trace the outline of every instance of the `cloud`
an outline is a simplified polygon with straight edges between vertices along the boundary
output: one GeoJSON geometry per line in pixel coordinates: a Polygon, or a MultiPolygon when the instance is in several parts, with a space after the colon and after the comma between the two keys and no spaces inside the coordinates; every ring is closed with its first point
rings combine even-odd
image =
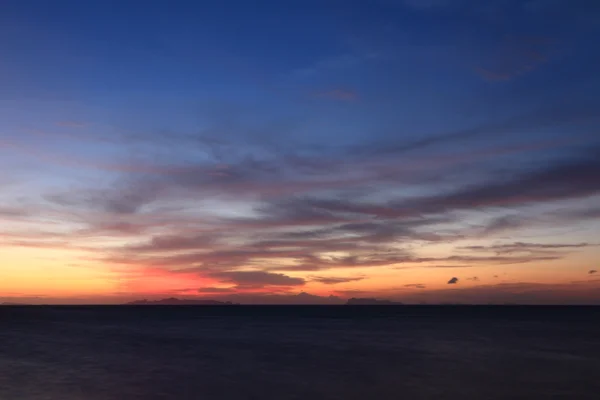
{"type": "Polygon", "coordinates": [[[487,236],[493,235],[519,229],[531,223],[531,221],[526,217],[518,215],[504,215],[506,216],[496,217],[486,225],[483,234],[487,236]]]}
{"type": "Polygon", "coordinates": [[[16,219],[20,219],[24,217],[30,217],[34,214],[34,210],[29,210],[23,207],[13,206],[8,207],[4,206],[0,206],[0,216],[4,219],[10,219],[14,218],[16,219]]]}
{"type": "Polygon", "coordinates": [[[591,270],[587,272],[589,273],[587,274],[593,274],[597,273],[597,270],[591,270]]]}
{"type": "MultiPolygon", "coordinates": [[[[551,112],[541,110],[503,121],[490,123],[474,128],[430,136],[407,143],[394,143],[387,139],[382,143],[376,143],[341,149],[306,149],[295,147],[252,145],[242,152],[232,144],[220,144],[221,149],[213,151],[219,162],[190,163],[170,170],[164,166],[148,166],[148,170],[162,170],[161,174],[132,174],[124,171],[124,177],[109,188],[71,190],[67,193],[46,196],[47,200],[66,207],[82,207],[86,209],[101,210],[118,215],[135,214],[156,203],[166,201],[176,197],[180,200],[190,200],[201,196],[205,198],[250,199],[259,196],[264,199],[282,198],[323,191],[340,190],[350,187],[362,188],[366,185],[379,185],[389,181],[397,184],[414,181],[420,173],[426,173],[448,165],[464,163],[465,157],[437,158],[418,162],[397,158],[400,154],[484,136],[493,132],[500,133],[534,125],[551,125],[577,118],[587,118],[587,111],[570,109],[551,112]]],[[[357,211],[361,208],[372,215],[395,217],[418,215],[420,210],[411,205],[402,209],[386,204],[370,205],[355,204],[357,211]]],[[[315,218],[328,218],[314,213],[315,209],[324,207],[307,204],[303,212],[313,214],[315,218]]],[[[529,151],[531,147],[514,147],[504,150],[510,152],[529,151]]],[[[289,212],[292,207],[285,205],[285,209],[289,212]]]]}
{"type": "Polygon", "coordinates": [[[325,98],[336,100],[345,101],[354,101],[358,99],[358,96],[356,92],[350,90],[340,89],[335,89],[323,92],[319,92],[315,94],[316,97],[325,98]]]}
{"type": "Polygon", "coordinates": [[[82,207],[88,210],[99,210],[118,215],[123,215],[134,214],[138,212],[146,205],[157,199],[160,195],[162,187],[154,183],[143,180],[142,181],[122,182],[106,189],[94,189],[87,191],[83,191],[64,193],[57,193],[46,195],[45,199],[50,202],[58,205],[71,208],[76,207],[82,207]]]}
{"type": "Polygon", "coordinates": [[[365,279],[364,277],[312,277],[311,280],[314,281],[328,285],[332,285],[342,283],[346,283],[355,281],[359,281],[365,279]]]}
{"type": "Polygon", "coordinates": [[[404,287],[411,288],[421,289],[425,289],[427,287],[423,284],[405,284],[404,287]]]}
{"type": "MultiPolygon", "coordinates": [[[[287,83],[312,81],[306,94],[344,102],[359,99],[352,87],[369,92],[359,106],[318,108],[323,104],[287,92],[272,81],[268,91],[227,99],[228,104],[191,106],[151,101],[152,106],[115,117],[134,134],[109,126],[100,134],[88,131],[78,121],[63,121],[46,133],[61,142],[49,147],[48,137],[29,137],[21,142],[56,164],[34,171],[43,179],[16,179],[19,186],[3,192],[0,207],[2,245],[35,248],[68,248],[135,286],[154,293],[161,284],[167,289],[229,294],[271,290],[288,295],[291,289],[344,285],[381,268],[382,275],[409,268],[423,268],[419,273],[432,276],[445,272],[469,277],[469,272],[453,270],[472,267],[470,275],[487,276],[479,268],[531,263],[545,265],[588,250],[588,244],[560,240],[540,244],[544,223],[567,227],[600,216],[597,207],[577,208],[571,203],[599,194],[598,100],[589,89],[595,81],[586,82],[595,63],[587,45],[570,46],[582,32],[577,24],[560,24],[570,29],[546,30],[547,15],[592,14],[584,8],[530,1],[485,2],[454,0],[378,0],[398,7],[380,7],[367,19],[351,26],[351,36],[368,36],[379,29],[386,37],[364,52],[321,53],[330,41],[323,36],[323,47],[301,55],[307,57],[287,83]],[[512,80],[509,85],[480,85],[473,76],[452,73],[458,64],[475,67],[487,80],[512,80]],[[556,40],[520,35],[522,31],[563,35],[568,57],[553,56],[556,40]],[[455,100],[450,109],[444,96],[430,96],[440,86],[455,100]],[[422,24],[397,24],[400,15],[416,17],[422,24]],[[501,9],[492,22],[481,9],[501,9]],[[24,198],[35,199],[35,207],[19,206],[24,198]],[[56,181],[55,165],[68,166],[56,181]],[[79,171],[82,166],[98,167],[101,171],[79,171]],[[525,76],[543,67],[543,76],[525,76]],[[431,17],[441,29],[428,29],[431,17]],[[75,146],[66,141],[86,137],[75,146]],[[503,26],[518,34],[507,37],[503,26]],[[178,121],[172,126],[161,126],[168,120],[178,121]],[[143,278],[155,284],[142,287],[143,278]],[[52,235],[37,234],[38,227],[52,235]],[[551,215],[557,205],[564,208],[551,215]],[[384,56],[367,60],[376,53],[384,56]]],[[[368,284],[385,286],[393,283],[373,278],[368,284]]],[[[361,46],[362,38],[352,38],[344,45],[361,46]]],[[[342,11],[354,14],[358,9],[350,7],[342,11]]]]}
{"type": "Polygon", "coordinates": [[[395,209],[420,210],[424,212],[435,212],[465,209],[476,209],[509,206],[522,206],[534,203],[540,203],[566,199],[579,198],[600,193],[600,181],[596,178],[600,172],[600,157],[597,157],[600,147],[579,155],[567,161],[560,162],[530,171],[523,172],[513,178],[470,185],[450,193],[419,198],[409,201],[400,201],[395,205],[395,209]]]}
{"type": "MultiPolygon", "coordinates": [[[[307,147],[265,143],[258,146],[211,145],[207,161],[183,161],[181,168],[164,175],[125,173],[111,185],[46,196],[44,200],[79,227],[70,234],[93,241],[98,238],[120,237],[129,239],[123,245],[98,247],[95,257],[111,265],[163,269],[168,274],[191,274],[229,284],[236,290],[274,286],[288,287],[303,284],[307,278],[297,278],[286,274],[349,268],[459,268],[552,261],[560,259],[588,244],[542,244],[519,242],[484,247],[454,248],[439,257],[427,257],[427,247],[434,244],[453,245],[456,241],[480,236],[481,232],[465,227],[464,222],[481,210],[513,208],[512,214],[495,220],[485,228],[486,239],[508,229],[520,230],[526,222],[514,208],[580,198],[597,193],[598,184],[594,177],[598,170],[594,145],[579,153],[564,152],[560,160],[541,159],[537,167],[513,162],[502,175],[487,166],[473,170],[461,167],[463,156],[444,154],[452,144],[472,145],[486,134],[509,131],[517,127],[546,126],[557,121],[556,112],[551,119],[540,111],[470,129],[452,131],[408,142],[388,138],[360,147],[307,147]],[[243,276],[222,275],[236,273],[275,274],[246,277],[247,283],[242,283],[243,276]],[[207,199],[220,205],[204,205],[207,199]],[[243,202],[243,211],[235,210],[243,202]]],[[[489,154],[529,151],[533,146],[492,147],[489,154]]],[[[569,110],[560,117],[568,121],[589,117],[569,110]]],[[[319,276],[314,281],[334,285],[342,280],[319,276]]],[[[484,157],[473,161],[489,162],[484,157]]]]}
{"type": "Polygon", "coordinates": [[[304,285],[306,281],[302,278],[292,277],[283,274],[260,271],[231,271],[229,272],[214,272],[209,274],[209,276],[222,282],[234,284],[242,287],[247,286],[261,287],[268,286],[299,286],[304,285]]]}
{"type": "Polygon", "coordinates": [[[218,239],[215,233],[209,234],[204,234],[188,236],[178,235],[155,236],[150,239],[150,241],[142,244],[132,245],[127,247],[128,250],[136,253],[151,252],[163,252],[187,250],[211,249],[218,239]]]}
{"type": "MultiPolygon", "coordinates": [[[[561,259],[565,256],[561,254],[551,254],[547,255],[525,255],[521,256],[519,255],[497,256],[465,256],[455,255],[447,257],[444,259],[434,259],[430,261],[446,261],[464,262],[488,264],[520,264],[543,261],[552,261],[561,259]]],[[[429,261],[426,258],[422,260],[429,261]]]]}
{"type": "MultiPolygon", "coordinates": [[[[408,241],[421,240],[423,235],[402,229],[397,233],[393,231],[380,231],[380,224],[341,224],[326,229],[327,234],[310,235],[286,236],[279,230],[273,233],[273,239],[264,232],[254,237],[246,237],[247,233],[242,231],[240,237],[228,235],[227,239],[244,239],[245,243],[232,246],[218,237],[222,234],[208,233],[197,236],[177,236],[171,235],[154,237],[145,243],[128,245],[117,249],[103,260],[112,264],[139,265],[169,269],[176,269],[178,273],[186,272],[209,273],[242,269],[253,266],[272,273],[281,272],[307,272],[346,268],[369,268],[393,266],[397,269],[418,268],[467,268],[485,265],[505,265],[558,260],[569,254],[565,250],[582,247],[582,244],[537,244],[518,242],[507,246],[497,245],[489,248],[482,246],[469,246],[456,249],[460,254],[451,254],[444,257],[424,257],[396,244],[398,240],[404,238],[408,241]],[[496,254],[476,254],[480,252],[492,252],[496,254]],[[475,254],[464,254],[465,250],[475,254]]],[[[347,278],[330,278],[317,276],[315,280],[330,284],[340,283],[347,278]]]]}
{"type": "Polygon", "coordinates": [[[568,243],[537,243],[516,242],[508,244],[498,244],[486,246],[477,246],[475,245],[458,247],[458,249],[480,252],[493,252],[499,255],[502,254],[525,253],[552,254],[547,251],[564,250],[582,248],[591,246],[587,243],[576,243],[572,244],[568,243]]]}
{"type": "Polygon", "coordinates": [[[574,209],[563,209],[553,213],[553,216],[557,218],[567,222],[582,221],[586,221],[594,219],[600,219],[600,207],[586,207],[588,208],[574,209]]]}
{"type": "Polygon", "coordinates": [[[459,279],[456,277],[451,278],[447,283],[450,284],[454,284],[458,283],[459,279]]]}
{"type": "Polygon", "coordinates": [[[481,280],[476,276],[473,277],[469,278],[468,278],[465,280],[477,282],[481,280]]]}

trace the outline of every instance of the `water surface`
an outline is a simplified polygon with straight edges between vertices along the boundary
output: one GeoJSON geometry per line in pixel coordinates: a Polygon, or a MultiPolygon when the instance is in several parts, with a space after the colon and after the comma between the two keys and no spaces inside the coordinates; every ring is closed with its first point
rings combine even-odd
{"type": "Polygon", "coordinates": [[[378,399],[597,399],[600,392],[600,307],[453,307],[415,306],[351,307],[167,306],[115,307],[0,307],[0,400],[58,400],[269,399],[378,399]]]}

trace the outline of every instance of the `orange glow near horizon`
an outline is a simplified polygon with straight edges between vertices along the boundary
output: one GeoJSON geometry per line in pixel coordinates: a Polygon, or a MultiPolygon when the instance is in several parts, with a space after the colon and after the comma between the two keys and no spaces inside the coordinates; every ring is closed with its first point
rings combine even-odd
{"type": "MultiPolygon", "coordinates": [[[[325,297],[332,295],[344,298],[363,296],[413,301],[417,298],[436,298],[435,293],[456,290],[470,291],[479,288],[493,292],[494,288],[522,283],[537,284],[547,289],[559,287],[566,294],[570,289],[563,283],[573,282],[572,290],[600,287],[600,281],[584,275],[586,260],[598,254],[596,249],[566,259],[549,262],[531,263],[525,269],[520,265],[486,265],[469,267],[437,268],[426,265],[414,265],[397,264],[382,268],[342,268],[326,271],[289,272],[287,276],[304,279],[306,284],[294,286],[237,287],[231,284],[224,285],[216,279],[205,276],[200,272],[177,272],[155,267],[149,268],[133,266],[118,267],[97,263],[82,264],[80,259],[85,253],[46,248],[33,251],[29,248],[11,247],[2,249],[2,261],[20,268],[4,268],[0,281],[0,292],[4,301],[40,296],[42,301],[68,303],[70,298],[74,303],[89,302],[114,302],[118,299],[154,298],[171,296],[189,298],[227,298],[232,295],[253,295],[258,296],[268,294],[293,295],[302,292],[325,297]],[[315,277],[332,279],[351,277],[356,279],[334,284],[320,283],[315,277]],[[459,277],[458,285],[450,285],[446,282],[453,276],[459,277]]],[[[517,287],[516,292],[524,290],[517,287]]]]}

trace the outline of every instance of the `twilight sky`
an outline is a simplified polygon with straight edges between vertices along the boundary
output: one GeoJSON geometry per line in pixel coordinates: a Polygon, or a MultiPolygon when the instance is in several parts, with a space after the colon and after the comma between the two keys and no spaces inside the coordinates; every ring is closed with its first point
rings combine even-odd
{"type": "Polygon", "coordinates": [[[600,303],[600,186],[600,52],[600,3],[596,0],[363,0],[84,1],[2,0],[0,14],[0,302],[63,303],[116,303],[133,299],[166,297],[225,299],[251,303],[338,303],[349,297],[373,296],[408,302],[543,303],[600,303]]]}

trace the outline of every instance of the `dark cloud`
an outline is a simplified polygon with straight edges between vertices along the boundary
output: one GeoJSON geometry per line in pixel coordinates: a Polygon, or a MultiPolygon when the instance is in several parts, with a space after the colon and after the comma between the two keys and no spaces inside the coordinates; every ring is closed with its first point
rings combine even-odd
{"type": "MultiPolygon", "coordinates": [[[[240,219],[234,223],[248,227],[273,226],[312,225],[335,224],[359,218],[412,218],[435,211],[450,211],[470,207],[493,207],[526,204],[535,201],[540,202],[597,192],[595,181],[586,175],[585,166],[597,168],[596,163],[588,161],[531,173],[527,173],[525,178],[511,182],[473,186],[453,194],[419,199],[415,201],[397,201],[380,204],[372,204],[338,200],[296,199],[272,203],[259,210],[259,213],[265,215],[257,219],[240,219]],[[565,178],[575,173],[577,179],[565,178]],[[556,187],[562,185],[560,192],[556,187]],[[527,196],[527,192],[535,193],[527,196]],[[521,194],[522,186],[525,193],[521,194]]],[[[371,230],[370,240],[378,240],[384,237],[389,239],[401,237],[428,240],[446,240],[452,237],[437,234],[433,232],[421,232],[411,229],[410,225],[368,222],[362,223],[350,223],[338,229],[352,232],[367,231],[371,230]]],[[[522,224],[517,217],[502,217],[487,228],[489,234],[508,228],[517,228],[522,224]]],[[[332,234],[332,230],[320,229],[307,232],[291,232],[285,234],[308,237],[325,236],[332,234]]],[[[363,240],[369,240],[366,234],[363,240]]]]}
{"type": "MultiPolygon", "coordinates": [[[[400,250],[399,251],[390,253],[390,252],[381,251],[346,256],[332,257],[308,256],[304,257],[304,262],[291,268],[297,271],[303,270],[312,271],[317,265],[319,270],[324,270],[336,268],[362,268],[386,266],[395,264],[405,262],[411,259],[404,251],[400,250]],[[303,269],[305,267],[308,269],[303,269]]],[[[291,270],[286,267],[278,267],[282,270],[291,270]]]]}
{"type": "MultiPolygon", "coordinates": [[[[480,264],[521,264],[533,262],[558,260],[564,257],[564,254],[532,255],[518,255],[508,254],[510,255],[488,256],[453,255],[443,258],[427,258],[425,257],[413,259],[413,262],[442,262],[447,261],[467,263],[480,264]]],[[[463,267],[465,266],[443,265],[437,265],[431,267],[442,268],[452,268],[463,267]]]]}
{"type": "Polygon", "coordinates": [[[121,182],[108,189],[101,189],[83,190],[76,192],[50,194],[45,196],[46,200],[52,203],[66,207],[81,207],[85,209],[99,210],[118,215],[136,214],[141,208],[157,199],[160,195],[162,187],[153,182],[145,180],[132,180],[127,182],[121,182]]]}
{"type": "Polygon", "coordinates": [[[573,244],[559,243],[550,243],[546,244],[538,243],[515,242],[510,244],[499,244],[487,246],[465,246],[457,248],[471,251],[492,252],[499,254],[507,254],[527,252],[531,253],[536,252],[544,254],[549,254],[544,250],[560,250],[581,248],[591,246],[587,243],[577,243],[573,244]]]}
{"type": "Polygon", "coordinates": [[[213,246],[218,238],[214,234],[201,234],[203,235],[187,236],[172,235],[164,236],[155,236],[148,242],[141,244],[129,246],[127,249],[133,252],[139,253],[144,252],[163,252],[187,250],[191,250],[210,249],[212,244],[213,246]]]}
{"type": "MultiPolygon", "coordinates": [[[[127,173],[109,189],[83,189],[45,196],[49,201],[71,207],[76,206],[102,210],[119,215],[132,214],[159,200],[174,196],[181,199],[202,196],[230,196],[234,198],[241,196],[259,195],[270,198],[367,185],[392,181],[396,184],[403,180],[410,181],[418,179],[414,173],[406,173],[406,168],[421,170],[431,169],[440,161],[416,164],[397,158],[401,153],[409,152],[440,144],[450,144],[477,137],[486,139],[491,132],[499,133],[529,126],[549,125],[589,117],[575,108],[569,111],[555,112],[539,111],[505,121],[491,123],[479,127],[433,135],[413,141],[391,144],[389,137],[380,143],[340,149],[323,147],[315,149],[277,145],[272,146],[266,142],[246,148],[230,144],[212,161],[184,164],[175,168],[163,168],[158,164],[153,170],[159,169],[164,173],[160,175],[145,174],[133,176],[127,173]],[[348,174],[347,165],[352,165],[356,174],[348,174]]],[[[356,203],[350,212],[395,217],[414,215],[410,207],[399,208],[384,204],[373,205],[356,203]]],[[[465,162],[465,157],[450,157],[446,163],[459,164],[465,162]]],[[[306,213],[310,211],[310,204],[305,209],[296,211],[306,213]]],[[[322,210],[329,208],[326,204],[316,206],[322,210]]],[[[524,151],[528,148],[517,148],[508,151],[524,151]]]]}
{"type": "Polygon", "coordinates": [[[34,214],[33,210],[29,210],[23,207],[14,206],[16,207],[10,207],[0,206],[0,216],[4,219],[11,218],[15,218],[28,217],[34,214]]]}
{"type": "Polygon", "coordinates": [[[486,237],[492,237],[501,234],[510,235],[521,230],[530,229],[536,229],[542,227],[551,228],[560,227],[576,223],[584,223],[594,219],[600,218],[600,209],[593,207],[581,208],[576,209],[564,208],[549,212],[530,215],[532,214],[518,214],[502,216],[494,218],[484,226],[481,236],[486,237]]]}
{"type": "Polygon", "coordinates": [[[587,272],[589,273],[587,274],[593,274],[597,273],[597,270],[591,270],[587,272]]]}
{"type": "MultiPolygon", "coordinates": [[[[111,224],[118,227],[116,219],[135,214],[141,214],[145,207],[170,197],[182,200],[200,195],[208,197],[225,195],[234,198],[247,194],[259,194],[264,203],[256,209],[256,217],[226,221],[228,226],[235,225],[245,230],[281,227],[321,226],[347,222],[347,226],[338,229],[356,233],[362,229],[366,234],[358,240],[378,242],[400,240],[448,241],[461,237],[456,233],[443,235],[433,230],[424,230],[427,220],[416,226],[368,221],[373,218],[389,220],[448,214],[454,210],[521,204],[582,196],[597,191],[591,175],[598,170],[597,162],[577,160],[543,171],[525,173],[520,181],[500,183],[494,182],[471,186],[455,193],[434,195],[413,201],[405,200],[369,202],[346,199],[293,198],[291,194],[340,189],[347,186],[363,187],[367,184],[390,180],[389,176],[377,169],[371,170],[361,161],[365,151],[361,150],[354,154],[345,152],[343,157],[320,150],[308,155],[299,150],[273,149],[263,146],[261,158],[255,155],[230,156],[221,164],[192,164],[161,177],[151,176],[134,177],[127,176],[113,187],[103,190],[80,191],[46,196],[51,202],[69,207],[85,207],[104,211],[114,216],[91,222],[90,234],[99,225],[111,224]],[[346,164],[355,165],[360,176],[339,175],[348,168],[338,168],[346,164]],[[579,179],[569,180],[563,177],[574,173],[579,179]],[[588,174],[591,178],[585,178],[585,167],[593,168],[588,174]],[[519,197],[521,186],[527,190],[519,197]],[[532,193],[537,185],[539,194],[532,193]],[[356,223],[357,218],[367,222],[356,223]]],[[[410,143],[396,146],[386,143],[367,151],[378,160],[387,152],[393,155],[418,149],[432,145],[480,135],[486,130],[482,127],[423,139],[410,143]]],[[[498,124],[497,130],[533,123],[538,116],[498,124]]],[[[331,231],[321,229],[297,235],[331,235],[331,231]]],[[[488,234],[494,234],[501,226],[503,221],[498,221],[499,226],[488,226],[488,234]]],[[[397,173],[402,170],[400,162],[393,170],[394,180],[399,180],[397,173]]],[[[431,226],[437,222],[429,217],[431,226]]]]}
{"type": "MultiPolygon", "coordinates": [[[[202,273],[235,269],[253,265],[272,272],[283,271],[317,271],[341,268],[368,268],[390,266],[396,264],[403,264],[398,269],[415,268],[463,268],[494,264],[503,265],[559,260],[567,254],[561,249],[549,249],[532,252],[515,251],[492,255],[469,255],[461,254],[435,258],[418,256],[408,249],[395,247],[393,240],[380,242],[364,240],[359,236],[312,240],[275,240],[250,242],[244,246],[214,250],[197,251],[197,244],[195,240],[191,242],[167,239],[154,242],[159,246],[152,252],[152,242],[142,245],[135,245],[122,248],[103,260],[115,264],[132,264],[172,269],[176,268],[180,272],[197,272],[202,273]],[[333,251],[341,251],[348,254],[336,256],[329,255],[333,251]],[[138,247],[145,250],[140,252],[138,247]]],[[[480,251],[480,249],[472,249],[469,251],[480,251]]]]}
{"type": "Polygon", "coordinates": [[[404,287],[411,288],[421,289],[425,289],[427,287],[423,284],[405,284],[404,287]]]}
{"type": "Polygon", "coordinates": [[[298,272],[313,272],[317,271],[326,270],[322,265],[316,264],[298,264],[300,265],[283,266],[279,266],[268,269],[271,271],[298,272]]]}
{"type": "MultiPolygon", "coordinates": [[[[418,139],[410,140],[404,139],[399,143],[387,138],[372,143],[354,147],[349,147],[345,152],[345,157],[358,157],[358,160],[364,160],[364,156],[373,156],[378,157],[407,155],[412,152],[432,149],[442,145],[451,146],[461,143],[466,146],[476,147],[480,144],[493,142],[491,136],[510,138],[517,132],[560,126],[569,126],[573,124],[589,124],[594,126],[594,122],[598,122],[598,117],[596,111],[598,106],[597,102],[577,99],[577,101],[567,101],[561,100],[547,103],[542,106],[506,118],[493,120],[473,127],[426,135],[418,139]]],[[[503,146],[495,141],[497,147],[490,151],[478,150],[479,157],[472,157],[450,158],[450,164],[459,164],[472,159],[480,159],[488,156],[496,156],[514,153],[523,153],[581,142],[595,142],[589,133],[566,140],[562,139],[557,139],[503,146]]]]}
{"type": "Polygon", "coordinates": [[[214,272],[209,274],[209,276],[222,282],[234,284],[241,286],[252,286],[256,287],[271,286],[299,286],[304,285],[306,281],[302,278],[292,277],[283,274],[261,271],[231,271],[229,272],[214,272]]]}
{"type": "Polygon", "coordinates": [[[364,277],[312,277],[311,280],[314,281],[325,284],[330,285],[349,282],[358,281],[365,279],[364,277]]]}
{"type": "MultiPolygon", "coordinates": [[[[84,129],[57,129],[75,141],[79,135],[107,147],[81,147],[81,157],[99,158],[91,164],[103,173],[75,186],[63,186],[60,193],[36,193],[44,207],[1,207],[3,245],[37,248],[78,248],[111,268],[139,269],[153,277],[174,274],[200,282],[214,280],[232,286],[200,288],[201,293],[223,293],[272,286],[284,293],[312,278],[295,278],[293,271],[315,273],[314,281],[332,285],[362,278],[328,277],[327,270],[353,268],[356,273],[368,273],[367,268],[466,268],[531,263],[550,263],[587,248],[588,243],[531,243],[522,232],[549,222],[562,227],[600,217],[599,207],[568,208],[540,215],[560,201],[561,205],[600,194],[600,148],[598,144],[598,95],[587,89],[597,87],[591,22],[598,7],[594,2],[527,0],[480,1],[476,0],[377,0],[379,6],[352,20],[352,37],[362,36],[353,28],[365,21],[369,31],[382,31],[386,45],[378,43],[367,51],[352,49],[336,54],[314,54],[285,80],[310,82],[310,88],[338,88],[318,93],[296,88],[291,96],[279,91],[276,96],[247,96],[252,104],[243,104],[241,98],[223,104],[213,99],[195,107],[190,120],[201,122],[195,132],[186,121],[186,133],[163,128],[147,131],[127,114],[123,116],[137,132],[111,134],[103,140],[84,129]],[[358,99],[356,91],[339,88],[344,79],[334,73],[364,66],[369,59],[377,74],[361,82],[361,105],[292,98],[299,92],[344,102],[358,99]],[[56,236],[12,231],[15,220],[55,224],[56,236]],[[473,68],[487,80],[506,80],[507,84],[483,84],[472,72],[473,68]],[[432,244],[451,250],[431,258],[432,244]],[[588,39],[572,47],[575,38],[583,32],[588,39]],[[397,23],[407,17],[416,18],[417,24],[397,23]],[[497,242],[502,234],[511,234],[510,242],[497,242]],[[106,159],[117,152],[126,162],[106,159]],[[495,217],[486,224],[481,222],[489,211],[495,217]],[[462,238],[474,245],[456,247],[462,238]],[[554,51],[559,44],[564,47],[562,56],[554,51]],[[479,238],[495,242],[478,246],[479,238]],[[551,27],[547,21],[563,21],[551,27]]],[[[59,181],[80,182],[81,175],[66,173],[59,181]]],[[[61,127],[82,127],[67,115],[61,127]]],[[[335,8],[351,14],[364,9],[353,6],[335,8]]],[[[154,103],[166,116],[181,104],[160,108],[154,103]]],[[[67,163],[68,167],[86,165],[86,159],[67,163]]],[[[60,155],[51,160],[63,166],[60,155]]]]}
{"type": "Polygon", "coordinates": [[[523,216],[517,215],[508,215],[495,218],[490,222],[486,225],[483,233],[485,236],[489,236],[510,231],[519,229],[531,224],[531,221],[527,218],[523,216]]]}
{"type": "Polygon", "coordinates": [[[459,279],[456,277],[451,278],[447,283],[450,284],[454,284],[458,283],[459,279]]]}
{"type": "Polygon", "coordinates": [[[553,216],[557,218],[568,222],[587,221],[593,219],[600,219],[600,207],[588,207],[590,208],[574,209],[564,209],[554,212],[553,216]]]}
{"type": "Polygon", "coordinates": [[[426,213],[455,210],[514,206],[522,206],[534,203],[541,203],[558,200],[578,198],[593,195],[600,192],[600,181],[596,178],[600,172],[600,155],[597,148],[592,151],[586,152],[570,160],[552,164],[547,167],[524,172],[512,178],[501,181],[491,181],[481,184],[470,185],[452,193],[420,198],[410,201],[398,201],[395,209],[416,210],[426,213]]]}
{"type": "MultiPolygon", "coordinates": [[[[119,235],[132,237],[131,243],[119,249],[102,249],[104,261],[208,274],[236,273],[238,269],[258,268],[276,276],[254,276],[257,285],[278,281],[284,286],[305,283],[302,279],[277,273],[321,271],[339,268],[371,268],[402,264],[401,268],[463,268],[494,264],[514,264],[557,260],[588,244],[541,244],[522,242],[484,247],[469,246],[445,257],[423,257],[417,247],[433,243],[448,243],[482,234],[462,227],[462,222],[475,212],[581,198],[598,193],[600,166],[597,147],[589,146],[586,152],[574,154],[565,151],[560,161],[543,159],[543,164],[512,163],[500,173],[486,164],[475,171],[451,167],[465,158],[435,153],[422,155],[422,151],[443,145],[446,153],[454,144],[475,145],[478,140],[519,128],[527,129],[589,119],[589,112],[567,108],[548,115],[540,110],[471,128],[445,132],[415,140],[397,139],[383,136],[366,146],[315,147],[287,146],[270,141],[247,147],[227,144],[227,140],[208,141],[199,137],[213,159],[197,163],[189,161],[165,174],[125,175],[111,187],[51,195],[46,198],[52,205],[60,205],[72,215],[65,220],[89,223],[89,228],[77,231],[88,238],[119,235]],[[186,203],[197,199],[210,199],[224,202],[251,200],[257,203],[252,211],[240,213],[241,217],[193,217],[183,208],[161,213],[154,210],[171,201],[186,203]],[[422,158],[400,157],[413,152],[422,158]],[[437,176],[432,189],[429,173],[437,176]],[[98,217],[81,211],[97,210],[98,217]],[[417,195],[405,195],[404,188],[417,195]],[[79,219],[85,213],[87,221],[79,219]]],[[[529,222],[521,214],[515,213],[492,220],[484,229],[483,236],[490,237],[506,231],[522,229],[529,222]]],[[[527,151],[527,146],[515,146],[507,152],[527,151]]],[[[342,283],[329,278],[321,278],[324,284],[342,283]]],[[[231,280],[235,286],[243,283],[231,280]]]]}

